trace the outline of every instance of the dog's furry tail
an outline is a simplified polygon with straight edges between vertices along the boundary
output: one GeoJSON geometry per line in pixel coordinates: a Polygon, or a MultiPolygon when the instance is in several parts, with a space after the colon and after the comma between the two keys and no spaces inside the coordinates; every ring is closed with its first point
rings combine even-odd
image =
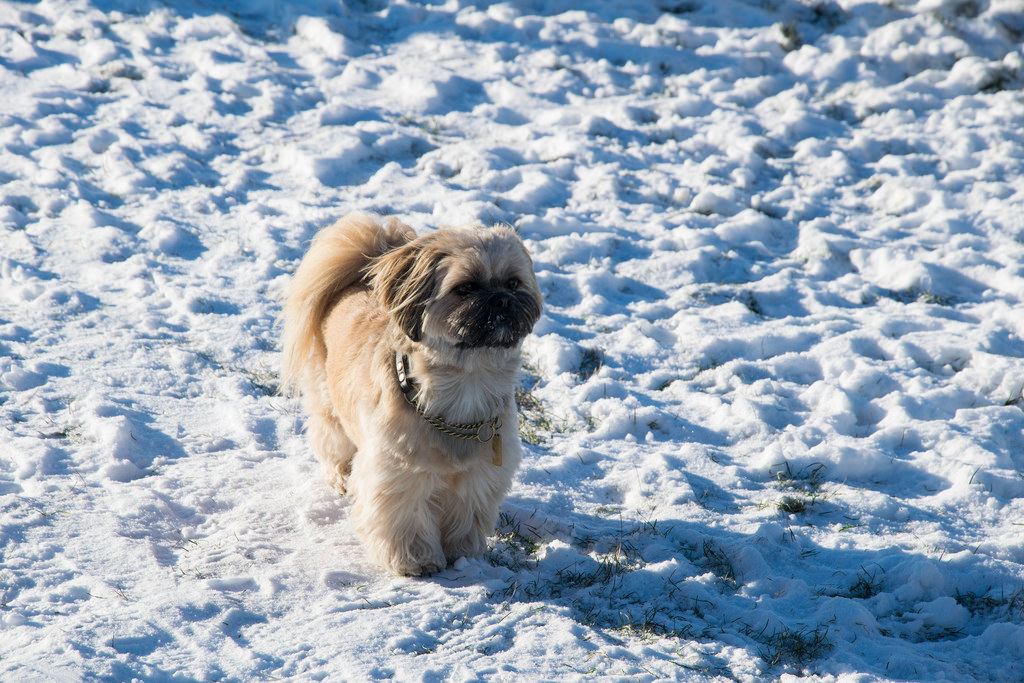
{"type": "Polygon", "coordinates": [[[370,214],[358,213],[346,216],[317,234],[295,274],[289,289],[284,309],[281,385],[284,393],[302,390],[308,375],[317,376],[326,356],[326,347],[322,335],[322,324],[332,305],[344,288],[364,279],[366,268],[374,258],[413,239],[415,235],[412,229],[393,218],[384,219],[370,214]]]}

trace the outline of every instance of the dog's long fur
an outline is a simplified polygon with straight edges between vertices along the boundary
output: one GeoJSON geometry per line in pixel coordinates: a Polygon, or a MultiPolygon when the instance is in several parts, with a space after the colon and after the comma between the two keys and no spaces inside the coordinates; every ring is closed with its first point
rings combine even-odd
{"type": "Polygon", "coordinates": [[[296,273],[285,305],[282,374],[283,386],[300,392],[309,415],[308,438],[333,487],[352,496],[354,525],[374,559],[392,571],[413,576],[443,569],[450,560],[481,553],[520,459],[517,414],[513,396],[519,370],[521,341],[539,316],[541,299],[530,260],[518,237],[509,228],[445,228],[419,237],[397,220],[356,213],[319,232],[296,273]],[[394,369],[395,352],[405,355],[418,389],[416,400],[423,412],[452,424],[471,424],[501,416],[503,449],[500,467],[492,464],[492,444],[454,438],[435,429],[411,406],[399,388],[394,369]],[[473,294],[476,283],[491,299],[473,294]]]}

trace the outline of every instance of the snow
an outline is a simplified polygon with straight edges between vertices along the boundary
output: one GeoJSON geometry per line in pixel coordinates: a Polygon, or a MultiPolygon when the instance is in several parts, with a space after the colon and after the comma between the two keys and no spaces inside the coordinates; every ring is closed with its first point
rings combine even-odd
{"type": "Polygon", "coordinates": [[[703,0],[579,4],[554,0],[521,3],[291,0],[287,2],[60,0],[0,3],[0,678],[7,680],[367,680],[612,680],[1017,681],[1024,678],[1024,212],[1024,2],[703,0]],[[514,224],[532,252],[547,308],[525,347],[521,403],[525,457],[488,552],[422,580],[386,575],[369,563],[349,525],[349,503],[328,489],[305,441],[298,402],[277,394],[280,297],[313,233],[354,209],[393,213],[421,230],[476,220],[514,224]]]}

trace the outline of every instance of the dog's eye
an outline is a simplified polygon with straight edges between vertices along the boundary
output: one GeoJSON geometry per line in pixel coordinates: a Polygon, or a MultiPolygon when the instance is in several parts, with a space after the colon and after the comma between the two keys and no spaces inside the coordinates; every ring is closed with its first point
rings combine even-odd
{"type": "Polygon", "coordinates": [[[472,293],[476,290],[476,285],[470,282],[466,282],[456,286],[452,291],[456,294],[460,296],[466,296],[472,293]]]}
{"type": "Polygon", "coordinates": [[[512,277],[507,280],[506,284],[506,288],[510,290],[514,290],[518,289],[521,283],[518,278],[512,277]]]}

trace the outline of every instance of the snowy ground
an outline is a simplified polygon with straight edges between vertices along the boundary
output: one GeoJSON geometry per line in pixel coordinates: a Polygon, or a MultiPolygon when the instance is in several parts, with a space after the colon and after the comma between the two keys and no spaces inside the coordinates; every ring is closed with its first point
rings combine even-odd
{"type": "Polygon", "coordinates": [[[1024,671],[1024,6],[1017,1],[703,0],[567,2],[257,1],[50,0],[0,3],[0,679],[363,680],[740,679],[1021,681],[1024,671]],[[526,456],[489,553],[424,580],[387,576],[369,564],[349,527],[347,501],[328,490],[304,440],[298,402],[277,396],[280,295],[314,231],[352,209],[394,213],[421,229],[478,219],[514,223],[533,252],[547,308],[527,346],[521,400],[526,456]]]}

